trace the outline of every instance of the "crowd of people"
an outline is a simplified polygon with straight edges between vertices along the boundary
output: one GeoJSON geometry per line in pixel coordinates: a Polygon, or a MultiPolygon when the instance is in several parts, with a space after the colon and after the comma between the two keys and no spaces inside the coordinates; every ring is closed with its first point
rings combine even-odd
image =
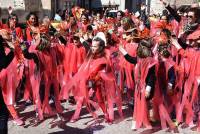
{"type": "Polygon", "coordinates": [[[115,106],[119,114],[120,118],[124,119],[122,106],[127,103],[133,103],[133,120],[131,129],[136,130],[142,127],[153,129],[152,122],[159,122],[163,130],[168,127],[170,131],[178,132],[178,126],[187,127],[195,127],[195,131],[200,131],[200,73],[198,66],[200,63],[200,53],[199,49],[200,45],[200,9],[198,4],[194,4],[189,7],[185,7],[176,9],[171,7],[168,3],[161,0],[165,8],[161,14],[146,15],[146,5],[141,5],[141,12],[134,13],[118,11],[116,18],[106,17],[108,10],[103,14],[98,12],[92,15],[84,9],[77,7],[73,7],[72,10],[63,14],[59,9],[53,21],[47,16],[44,16],[43,20],[39,23],[37,15],[31,12],[26,19],[26,29],[22,29],[18,24],[18,18],[16,14],[11,13],[8,18],[7,24],[0,24],[0,85],[1,89],[0,100],[0,134],[7,133],[7,122],[10,114],[14,123],[20,126],[25,124],[15,107],[19,99],[23,99],[26,105],[33,103],[36,113],[36,119],[38,122],[43,120],[48,116],[63,113],[63,109],[61,102],[69,101],[76,104],[76,108],[70,122],[75,122],[79,120],[82,107],[85,106],[94,119],[98,119],[98,114],[95,112],[100,108],[104,114],[105,122],[112,124],[115,119],[114,112],[115,106]],[[50,104],[50,99],[55,105],[54,109],[50,104]],[[23,98],[18,96],[23,93],[23,98]]]}

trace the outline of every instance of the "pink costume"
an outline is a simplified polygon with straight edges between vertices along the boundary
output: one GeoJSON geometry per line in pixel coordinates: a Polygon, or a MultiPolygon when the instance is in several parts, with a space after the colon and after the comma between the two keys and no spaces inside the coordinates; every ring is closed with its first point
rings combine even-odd
{"type": "MultiPolygon", "coordinates": [[[[177,104],[177,100],[173,99],[175,98],[174,96],[172,97],[166,94],[167,93],[168,81],[168,75],[169,69],[173,67],[175,64],[172,60],[172,59],[168,58],[170,59],[165,59],[167,60],[161,63],[156,64],[156,76],[157,80],[156,83],[154,96],[153,101],[153,105],[155,117],[158,111],[161,123],[162,129],[168,128],[167,127],[167,123],[171,129],[175,127],[169,115],[169,111],[170,113],[171,111],[172,110],[168,111],[169,108],[172,109],[172,106],[177,104]]],[[[177,108],[176,110],[178,110],[177,108]]]]}
{"type": "Polygon", "coordinates": [[[185,81],[184,88],[184,92],[181,100],[180,101],[180,107],[178,112],[177,119],[178,122],[182,122],[182,116],[184,107],[185,108],[187,109],[186,112],[186,124],[188,124],[192,123],[193,114],[192,105],[195,99],[195,97],[197,93],[198,88],[197,77],[199,73],[198,65],[200,64],[199,61],[200,63],[199,56],[200,58],[200,53],[199,51],[194,49],[195,48],[189,48],[185,50],[183,50],[183,49],[179,51],[179,54],[184,57],[182,57],[181,65],[183,66],[185,75],[184,80],[185,81]]]}
{"type": "MultiPolygon", "coordinates": [[[[29,60],[27,61],[28,63],[28,68],[27,73],[29,77],[28,79],[30,80],[30,86],[32,90],[33,95],[33,99],[36,106],[36,110],[38,113],[39,119],[42,120],[43,120],[43,115],[42,106],[40,98],[39,91],[41,79],[41,75],[44,68],[40,63],[38,68],[36,64],[35,64],[33,60],[29,60]]],[[[32,52],[35,53],[38,57],[40,61],[40,55],[41,55],[39,51],[36,48],[37,46],[33,44],[29,47],[29,52],[32,52]]]]}
{"type": "MultiPolygon", "coordinates": [[[[130,89],[134,89],[134,81],[132,75],[133,77],[134,66],[136,66],[132,64],[125,60],[123,56],[120,59],[120,64],[119,62],[121,70],[120,73],[121,76],[120,81],[120,85],[121,91],[124,87],[125,83],[126,83],[127,88],[130,89]],[[125,76],[126,78],[126,80],[124,84],[124,82],[125,76]]],[[[126,43],[125,42],[124,47],[129,54],[133,57],[137,56],[136,55],[136,51],[138,46],[136,43],[126,43]]]]}
{"type": "Polygon", "coordinates": [[[145,96],[146,84],[145,80],[146,82],[147,75],[149,71],[149,69],[156,65],[156,61],[153,58],[149,57],[148,58],[140,59],[139,59],[135,67],[135,79],[136,83],[135,94],[135,100],[134,105],[135,103],[134,113],[133,117],[136,122],[136,129],[140,128],[143,125],[148,128],[150,127],[151,129],[151,125],[148,118],[148,111],[146,98],[145,96]]]}
{"type": "MultiPolygon", "coordinates": [[[[16,90],[19,84],[21,79],[22,79],[23,71],[23,66],[20,66],[20,64],[16,55],[9,65],[6,69],[2,70],[1,74],[3,74],[0,81],[3,88],[2,88],[4,100],[13,118],[15,119],[19,118],[17,113],[15,109],[14,110],[15,99],[16,95],[15,97],[16,90]]],[[[7,49],[6,51],[8,52],[9,50],[7,49]]]]}
{"type": "MultiPolygon", "coordinates": [[[[14,119],[15,119],[19,118],[17,113],[14,107],[15,101],[15,95],[17,88],[19,85],[21,78],[22,80],[23,70],[23,65],[22,63],[24,59],[21,49],[18,43],[17,43],[13,45],[15,45],[15,56],[11,63],[9,65],[6,69],[2,70],[2,74],[4,74],[4,76],[2,78],[1,83],[2,87],[4,87],[2,91],[3,91],[3,94],[4,100],[6,104],[9,111],[14,119]]],[[[17,27],[16,29],[15,27],[16,37],[20,40],[24,39],[23,38],[22,32],[21,28],[17,27]]],[[[7,49],[6,48],[6,53],[7,53],[11,50],[7,49]]],[[[9,29],[6,30],[10,31],[11,33],[13,32],[9,29]]]]}
{"type": "MultiPolygon", "coordinates": [[[[67,45],[64,50],[64,59],[63,63],[64,67],[64,81],[65,83],[73,77],[78,71],[78,70],[82,64],[84,60],[86,54],[85,49],[84,47],[80,45],[81,46],[76,46],[72,43],[71,43],[67,45]]],[[[65,92],[65,91],[64,87],[63,87],[60,93],[60,97],[62,97],[59,99],[67,99],[68,97],[68,92],[65,92]]]]}
{"type": "MultiPolygon", "coordinates": [[[[117,93],[115,89],[116,87],[114,75],[110,72],[109,62],[108,61],[105,57],[95,58],[95,59],[91,57],[87,60],[85,60],[81,66],[78,71],[70,81],[66,84],[67,88],[65,88],[65,92],[69,92],[69,90],[74,86],[76,90],[74,95],[77,100],[77,107],[72,119],[78,119],[79,117],[80,111],[83,103],[86,103],[87,105],[91,104],[95,107],[97,107],[93,101],[89,99],[90,95],[89,94],[89,90],[87,87],[87,81],[91,79],[95,80],[96,83],[97,81],[96,80],[100,80],[100,85],[102,85],[100,90],[99,95],[96,94],[98,101],[99,106],[101,107],[107,119],[107,116],[109,120],[113,120],[114,116],[113,105],[115,99],[117,95],[116,93],[117,93]],[[108,103],[108,107],[106,107],[105,102],[106,100],[108,103]],[[105,98],[102,100],[100,99],[105,98]]],[[[88,109],[92,114],[95,118],[95,112],[94,114],[91,110],[89,106],[88,109]]],[[[95,87],[98,88],[99,86],[95,87]]]]}
{"type": "Polygon", "coordinates": [[[52,83],[54,87],[55,103],[56,109],[58,113],[61,113],[63,111],[59,100],[59,83],[58,79],[57,64],[56,50],[56,46],[51,46],[53,47],[47,48],[47,49],[40,52],[38,52],[39,56],[43,69],[41,72],[42,77],[43,76],[45,84],[45,96],[42,108],[44,113],[50,114],[54,114],[53,113],[49,104],[49,101],[50,87],[52,83]]]}

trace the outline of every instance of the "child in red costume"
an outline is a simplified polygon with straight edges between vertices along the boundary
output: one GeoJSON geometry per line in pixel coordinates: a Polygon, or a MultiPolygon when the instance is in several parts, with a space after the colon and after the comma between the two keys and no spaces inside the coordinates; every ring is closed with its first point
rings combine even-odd
{"type": "Polygon", "coordinates": [[[133,119],[132,129],[137,129],[143,126],[143,124],[146,128],[151,129],[152,129],[152,127],[149,120],[148,113],[148,108],[147,106],[148,100],[152,98],[153,97],[153,93],[155,80],[155,69],[156,61],[153,59],[151,49],[150,51],[151,45],[152,44],[145,40],[142,40],[139,45],[137,49],[137,56],[139,57],[131,57],[122,46],[119,48],[122,53],[125,57],[127,61],[131,62],[132,64],[136,64],[135,71],[135,78],[136,82],[135,97],[133,119]]]}
{"type": "Polygon", "coordinates": [[[169,125],[170,129],[173,129],[174,131],[178,131],[177,130],[170,117],[170,113],[172,112],[174,106],[176,107],[176,111],[178,110],[176,96],[177,95],[173,96],[173,95],[175,91],[174,90],[176,77],[175,72],[175,63],[170,56],[169,48],[170,48],[168,43],[169,40],[165,34],[163,33],[157,38],[156,43],[158,44],[157,51],[154,55],[155,55],[155,59],[157,60],[156,69],[156,78],[157,78],[154,97],[153,100],[153,108],[154,116],[159,116],[161,123],[162,128],[164,129],[167,127],[167,123],[169,125]]]}
{"type": "Polygon", "coordinates": [[[188,76],[187,80],[186,80],[184,88],[185,92],[184,91],[183,98],[181,104],[180,112],[178,117],[179,121],[183,121],[181,119],[183,107],[187,109],[186,114],[186,124],[188,125],[192,125],[193,123],[193,118],[195,115],[197,116],[195,120],[197,120],[197,126],[198,124],[197,130],[199,131],[199,108],[199,103],[198,105],[199,97],[198,93],[199,87],[199,77],[200,73],[198,68],[199,62],[200,64],[199,57],[200,55],[199,50],[198,48],[200,43],[199,36],[199,27],[198,29],[187,37],[187,39],[186,39],[191,47],[185,50],[183,49],[182,48],[177,41],[177,40],[172,38],[172,44],[179,50],[179,54],[181,54],[181,56],[188,58],[188,63],[189,63],[186,69],[189,69],[188,76]]]}

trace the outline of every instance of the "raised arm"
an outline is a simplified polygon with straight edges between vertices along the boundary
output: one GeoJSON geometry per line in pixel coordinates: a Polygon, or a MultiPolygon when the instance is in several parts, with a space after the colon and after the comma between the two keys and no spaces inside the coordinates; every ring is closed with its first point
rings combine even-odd
{"type": "Polygon", "coordinates": [[[169,3],[165,2],[162,0],[160,0],[165,7],[174,18],[177,22],[180,22],[181,20],[181,16],[179,15],[178,14],[172,7],[171,9],[171,5],[170,7],[169,3]]]}
{"type": "Polygon", "coordinates": [[[127,61],[133,64],[136,64],[137,62],[137,57],[133,57],[129,55],[125,49],[121,46],[119,46],[119,50],[123,55],[127,61]]]}

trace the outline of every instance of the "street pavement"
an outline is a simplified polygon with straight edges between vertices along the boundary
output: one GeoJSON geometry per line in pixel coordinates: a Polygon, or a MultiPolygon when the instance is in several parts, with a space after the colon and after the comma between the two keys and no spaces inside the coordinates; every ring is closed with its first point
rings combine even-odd
{"type": "MultiPolygon", "coordinates": [[[[70,123],[69,121],[75,109],[75,106],[67,104],[68,103],[63,103],[63,106],[65,109],[61,117],[56,115],[50,117],[46,117],[46,119],[38,124],[35,124],[34,120],[35,114],[34,107],[32,106],[25,107],[22,105],[18,106],[16,110],[20,111],[20,115],[25,121],[25,125],[23,126],[16,126],[10,119],[9,124],[9,133],[7,134],[148,134],[152,133],[159,134],[171,134],[165,130],[160,130],[158,125],[155,125],[154,130],[152,131],[146,130],[142,128],[137,131],[132,131],[131,129],[132,115],[132,109],[127,107],[128,106],[123,106],[124,118],[123,120],[119,118],[117,111],[116,109],[115,114],[116,120],[112,125],[108,125],[110,124],[104,122],[102,113],[99,109],[98,114],[100,118],[96,122],[84,107],[82,111],[80,120],[74,123],[70,123]]],[[[200,134],[200,132],[196,132],[192,131],[188,128],[184,129],[179,128],[179,132],[182,134],[200,134]]]]}

